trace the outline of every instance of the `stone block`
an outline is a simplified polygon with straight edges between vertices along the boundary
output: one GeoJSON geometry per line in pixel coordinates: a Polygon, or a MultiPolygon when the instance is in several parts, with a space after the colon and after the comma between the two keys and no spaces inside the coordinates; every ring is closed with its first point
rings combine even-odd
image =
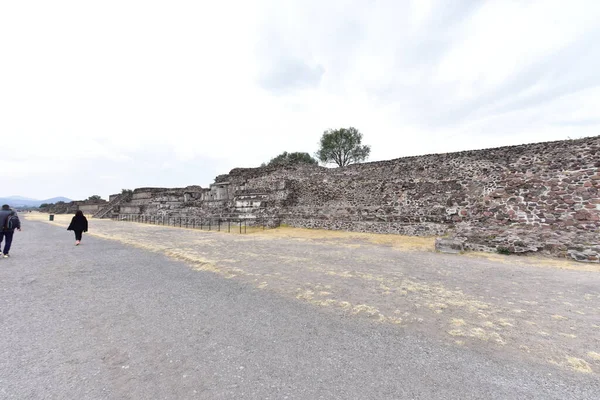
{"type": "Polygon", "coordinates": [[[435,243],[435,250],[442,253],[447,253],[456,254],[464,251],[464,246],[463,241],[456,239],[436,238],[435,243]]]}
{"type": "Polygon", "coordinates": [[[599,254],[595,252],[589,250],[585,251],[579,251],[583,249],[568,249],[568,255],[573,259],[577,261],[584,262],[596,263],[600,262],[599,259],[599,254]]]}

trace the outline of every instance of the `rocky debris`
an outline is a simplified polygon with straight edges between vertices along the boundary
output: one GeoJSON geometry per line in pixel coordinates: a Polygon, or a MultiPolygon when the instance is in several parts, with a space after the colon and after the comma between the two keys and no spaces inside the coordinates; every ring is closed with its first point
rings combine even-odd
{"type": "Polygon", "coordinates": [[[448,253],[455,254],[460,253],[464,251],[464,246],[463,241],[456,239],[440,238],[436,238],[435,243],[435,250],[442,253],[448,253]]]}
{"type": "Polygon", "coordinates": [[[584,262],[596,263],[600,262],[600,247],[594,247],[596,248],[584,249],[571,249],[567,250],[568,256],[574,260],[584,262]]]}

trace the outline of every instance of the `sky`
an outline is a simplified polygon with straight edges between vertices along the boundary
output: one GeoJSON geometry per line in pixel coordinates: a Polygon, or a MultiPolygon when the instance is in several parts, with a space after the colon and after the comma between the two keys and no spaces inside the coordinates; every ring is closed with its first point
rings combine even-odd
{"type": "Polygon", "coordinates": [[[370,161],[433,153],[439,153],[600,135],[600,1],[472,0],[323,0],[155,1],[109,0],[101,1],[0,1],[0,197],[17,195],[40,199],[62,196],[81,200],[95,194],[105,197],[124,188],[208,186],[216,176],[237,167],[255,167],[285,151],[315,153],[324,130],[354,126],[364,134],[363,143],[372,146],[370,161]]]}

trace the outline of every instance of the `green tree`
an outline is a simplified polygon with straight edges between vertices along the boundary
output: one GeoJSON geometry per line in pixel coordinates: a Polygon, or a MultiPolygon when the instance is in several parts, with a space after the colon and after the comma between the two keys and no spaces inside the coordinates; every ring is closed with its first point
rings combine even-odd
{"type": "Polygon", "coordinates": [[[47,203],[43,203],[38,207],[41,208],[46,208],[50,206],[51,205],[47,203]]]}
{"type": "Polygon", "coordinates": [[[315,156],[323,163],[334,163],[341,167],[351,164],[358,163],[366,160],[370,153],[370,146],[361,144],[363,135],[355,128],[351,127],[347,129],[342,128],[335,130],[330,129],[324,132],[320,141],[320,147],[315,156]]]}
{"type": "Polygon", "coordinates": [[[102,196],[97,195],[93,195],[91,196],[86,200],[91,201],[97,201],[102,200],[101,197],[102,196]]]}
{"type": "Polygon", "coordinates": [[[277,156],[271,159],[268,164],[264,164],[261,166],[270,166],[285,165],[305,163],[306,164],[318,165],[318,161],[311,156],[305,152],[297,152],[289,153],[285,151],[277,156]]]}

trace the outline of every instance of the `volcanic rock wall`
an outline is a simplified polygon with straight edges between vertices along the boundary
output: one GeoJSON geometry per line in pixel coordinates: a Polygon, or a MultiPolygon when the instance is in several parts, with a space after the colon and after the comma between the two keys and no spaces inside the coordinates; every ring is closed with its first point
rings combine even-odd
{"type": "Polygon", "coordinates": [[[85,214],[92,214],[102,207],[107,203],[105,200],[82,200],[80,201],[72,201],[68,203],[60,202],[52,205],[52,206],[44,208],[43,211],[54,214],[63,214],[74,213],[80,209],[85,214]]]}
{"type": "Polygon", "coordinates": [[[367,163],[332,169],[307,165],[272,168],[234,169],[229,174],[218,176],[209,189],[163,189],[153,192],[141,189],[135,190],[131,206],[139,206],[139,213],[154,214],[162,212],[187,216],[236,216],[250,219],[267,215],[291,226],[414,235],[446,235],[462,240],[466,249],[517,253],[538,252],[598,263],[600,255],[600,137],[532,144],[482,150],[401,158],[387,161],[367,163]]]}

